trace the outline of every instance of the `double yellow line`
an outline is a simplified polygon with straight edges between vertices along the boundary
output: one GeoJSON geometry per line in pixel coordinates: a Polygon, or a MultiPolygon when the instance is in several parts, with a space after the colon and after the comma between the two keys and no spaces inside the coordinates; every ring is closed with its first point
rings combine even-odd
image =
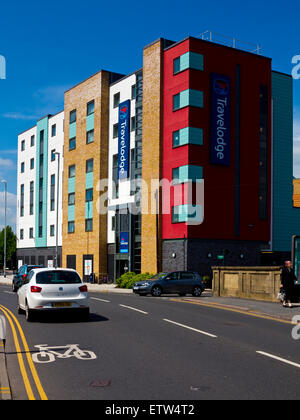
{"type": "Polygon", "coordinates": [[[41,400],[48,400],[48,399],[42,386],[33,362],[31,356],[29,348],[23,331],[20,324],[17,319],[9,309],[0,304],[0,309],[6,317],[10,325],[12,332],[21,373],[22,377],[25,387],[27,395],[29,400],[36,400],[30,381],[25,365],[23,357],[20,343],[17,332],[18,331],[21,338],[27,359],[28,365],[31,372],[32,377],[41,400]]]}

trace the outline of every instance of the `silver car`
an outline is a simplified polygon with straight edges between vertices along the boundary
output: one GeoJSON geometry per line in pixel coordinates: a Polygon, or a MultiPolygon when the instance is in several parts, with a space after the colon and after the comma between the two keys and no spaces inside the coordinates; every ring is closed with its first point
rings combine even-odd
{"type": "Polygon", "coordinates": [[[23,284],[18,290],[18,313],[25,312],[27,321],[33,321],[36,314],[46,311],[57,311],[61,310],[72,311],[79,311],[86,321],[89,317],[89,302],[87,286],[83,283],[79,275],[75,270],[67,269],[59,269],[48,268],[44,269],[33,269],[25,280],[23,284]]]}

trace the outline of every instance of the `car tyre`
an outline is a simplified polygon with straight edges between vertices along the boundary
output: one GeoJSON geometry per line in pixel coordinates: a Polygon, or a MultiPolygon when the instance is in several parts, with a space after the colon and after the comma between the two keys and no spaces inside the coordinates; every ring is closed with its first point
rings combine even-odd
{"type": "Polygon", "coordinates": [[[29,322],[33,322],[35,317],[34,318],[34,314],[33,310],[32,310],[28,307],[28,303],[26,301],[26,307],[25,311],[26,321],[29,322]]]}
{"type": "Polygon", "coordinates": [[[156,297],[160,297],[162,293],[162,289],[158,286],[154,286],[151,291],[152,296],[156,297]]]}
{"type": "Polygon", "coordinates": [[[179,296],[183,297],[186,296],[186,293],[179,293],[179,296]]]}
{"type": "Polygon", "coordinates": [[[24,310],[22,309],[21,308],[19,304],[18,303],[17,310],[17,311],[19,315],[24,313],[24,310]]]}
{"type": "Polygon", "coordinates": [[[15,285],[16,284],[12,284],[12,292],[16,293],[18,289],[15,285]]]}
{"type": "Polygon", "coordinates": [[[195,297],[200,297],[202,294],[202,288],[199,286],[195,286],[193,289],[192,295],[195,297]]]}

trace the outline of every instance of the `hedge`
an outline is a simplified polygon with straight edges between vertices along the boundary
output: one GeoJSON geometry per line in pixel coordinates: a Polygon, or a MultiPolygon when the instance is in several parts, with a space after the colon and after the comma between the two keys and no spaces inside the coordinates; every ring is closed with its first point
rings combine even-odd
{"type": "Polygon", "coordinates": [[[119,288],[122,288],[131,289],[136,282],[146,280],[153,276],[154,275],[149,273],[137,274],[133,272],[127,272],[117,279],[116,278],[116,283],[119,288]]]}

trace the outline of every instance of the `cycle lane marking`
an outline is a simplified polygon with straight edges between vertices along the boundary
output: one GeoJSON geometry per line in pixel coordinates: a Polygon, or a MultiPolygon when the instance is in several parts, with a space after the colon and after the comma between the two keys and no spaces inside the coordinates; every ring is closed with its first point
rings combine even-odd
{"type": "Polygon", "coordinates": [[[56,358],[59,359],[67,359],[73,357],[77,358],[79,360],[83,360],[85,361],[98,359],[95,353],[89,350],[82,350],[79,348],[79,344],[70,344],[58,346],[49,346],[46,344],[35,345],[35,347],[40,350],[32,354],[32,358],[35,363],[50,363],[55,362],[56,358]],[[65,350],[64,353],[59,352],[59,350],[65,350]]]}
{"type": "MultiPolygon", "coordinates": [[[[17,319],[10,310],[2,305],[0,305],[0,310],[1,308],[4,313],[5,311],[11,326],[15,329],[13,324],[13,320],[14,321],[17,327],[22,340],[26,355],[30,370],[40,397],[43,400],[48,400],[48,399],[44,390],[41,383],[33,362],[31,357],[31,353],[28,344],[21,326],[18,320],[17,319]]],[[[20,346],[18,341],[19,348],[20,350],[20,346]]],[[[22,358],[23,362],[23,358],[21,354],[20,355],[22,358]]],[[[16,339],[18,340],[17,336],[16,334],[16,339]]],[[[27,378],[28,378],[27,374],[26,374],[27,378]]],[[[31,391],[32,389],[30,385],[31,391]]],[[[24,361],[23,364],[24,366],[24,361]]]]}

